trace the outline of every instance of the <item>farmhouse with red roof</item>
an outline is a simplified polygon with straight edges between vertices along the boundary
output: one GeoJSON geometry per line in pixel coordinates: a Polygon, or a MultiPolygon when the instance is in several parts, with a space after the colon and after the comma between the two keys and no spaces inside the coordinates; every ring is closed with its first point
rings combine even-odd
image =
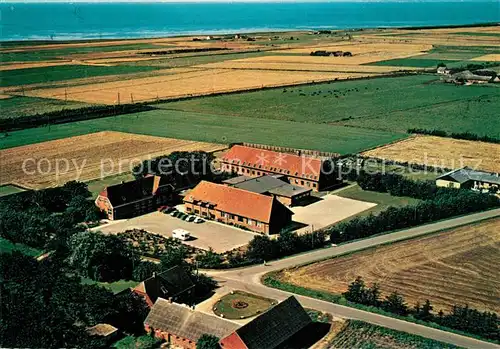
{"type": "Polygon", "coordinates": [[[222,170],[250,177],[259,177],[265,175],[281,175],[285,177],[290,184],[318,191],[323,189],[333,184],[332,178],[324,170],[325,159],[289,153],[278,152],[265,149],[239,145],[234,145],[221,159],[221,166],[222,170]]]}

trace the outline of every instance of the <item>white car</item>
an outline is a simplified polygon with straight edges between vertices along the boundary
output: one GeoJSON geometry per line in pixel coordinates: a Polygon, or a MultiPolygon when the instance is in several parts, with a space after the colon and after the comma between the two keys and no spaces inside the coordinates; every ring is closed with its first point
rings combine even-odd
{"type": "Polygon", "coordinates": [[[191,236],[189,231],[187,231],[183,229],[176,229],[172,231],[172,237],[183,241],[189,240],[191,236]]]}
{"type": "Polygon", "coordinates": [[[203,223],[204,221],[203,219],[199,217],[195,217],[194,222],[197,223],[203,223]]]}

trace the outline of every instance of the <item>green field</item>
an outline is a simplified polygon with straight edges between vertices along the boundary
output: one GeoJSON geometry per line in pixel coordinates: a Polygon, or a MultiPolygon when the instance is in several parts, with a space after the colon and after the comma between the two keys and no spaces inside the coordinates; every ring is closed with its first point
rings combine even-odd
{"type": "Polygon", "coordinates": [[[457,60],[449,60],[437,59],[421,58],[418,56],[414,57],[394,59],[370,63],[365,65],[386,66],[397,66],[406,67],[429,68],[436,68],[439,63],[445,63],[449,67],[457,66],[458,65],[467,64],[468,62],[457,60]]]}
{"type": "MultiPolygon", "coordinates": [[[[130,50],[153,49],[165,49],[166,46],[160,46],[152,44],[140,43],[138,44],[112,45],[110,46],[96,46],[74,47],[52,49],[48,48],[33,50],[24,49],[26,51],[18,52],[0,52],[0,61],[5,62],[25,62],[46,61],[50,61],[69,58],[67,56],[75,54],[83,54],[95,52],[110,52],[130,50]]],[[[7,47],[13,49],[17,47],[7,47]]]]}
{"type": "Polygon", "coordinates": [[[456,346],[403,332],[398,331],[356,320],[350,320],[347,326],[336,336],[331,340],[328,347],[335,348],[348,348],[371,349],[391,349],[395,348],[406,349],[414,348],[425,349],[445,349],[458,348],[456,346]]]}
{"type": "Polygon", "coordinates": [[[25,190],[16,186],[10,185],[2,185],[4,186],[0,186],[0,197],[8,195],[17,193],[22,192],[25,190]]]}
{"type": "Polygon", "coordinates": [[[161,108],[233,116],[295,121],[307,123],[334,123],[367,128],[374,128],[402,132],[414,127],[437,128],[455,132],[471,132],[496,136],[499,131],[497,103],[499,99],[498,89],[492,86],[459,86],[441,83],[436,75],[413,75],[400,77],[347,81],[290,88],[269,90],[202,98],[156,105],[161,108]]]}
{"type": "Polygon", "coordinates": [[[496,37],[500,39],[500,35],[499,33],[489,32],[453,32],[449,34],[459,35],[478,36],[487,36],[496,37]]]}
{"type": "Polygon", "coordinates": [[[137,337],[131,336],[127,336],[118,341],[112,345],[112,348],[125,349],[148,349],[159,348],[162,341],[153,337],[149,335],[142,335],[144,336],[137,337]]]}
{"type": "Polygon", "coordinates": [[[107,288],[116,294],[128,288],[135,287],[140,282],[129,280],[121,280],[114,282],[109,283],[105,282],[98,282],[88,278],[82,278],[81,281],[82,284],[86,284],[90,285],[94,284],[107,288]]]}
{"type": "MultiPolygon", "coordinates": [[[[356,216],[361,217],[371,214],[377,214],[391,206],[400,207],[411,205],[419,202],[419,200],[407,197],[402,197],[392,196],[388,193],[383,193],[372,191],[366,191],[362,189],[356,184],[354,185],[335,192],[335,195],[356,200],[374,203],[378,204],[377,205],[356,215],[356,216]]],[[[352,216],[345,220],[352,220],[352,216]]]]}
{"type": "Polygon", "coordinates": [[[159,68],[154,67],[125,65],[115,66],[95,66],[73,65],[62,65],[60,66],[42,67],[36,68],[9,70],[2,71],[0,82],[0,87],[16,86],[40,83],[47,83],[75,79],[101,76],[136,73],[140,72],[151,71],[159,68]]]}
{"type": "Polygon", "coordinates": [[[56,125],[49,127],[42,127],[11,132],[8,137],[0,138],[0,149],[7,148],[106,130],[135,133],[149,135],[219,143],[248,142],[343,153],[353,153],[407,137],[408,134],[331,125],[318,124],[240,117],[236,117],[165,110],[151,111],[56,125]]]}
{"type": "Polygon", "coordinates": [[[31,97],[19,96],[16,96],[4,99],[0,99],[0,119],[5,118],[16,118],[30,115],[39,114],[65,109],[73,109],[90,106],[90,104],[79,102],[58,100],[56,99],[51,99],[31,97]]]}
{"type": "Polygon", "coordinates": [[[34,248],[21,244],[16,244],[6,239],[0,237],[0,253],[10,253],[13,251],[18,251],[26,255],[31,256],[36,256],[41,255],[43,251],[34,248]]]}

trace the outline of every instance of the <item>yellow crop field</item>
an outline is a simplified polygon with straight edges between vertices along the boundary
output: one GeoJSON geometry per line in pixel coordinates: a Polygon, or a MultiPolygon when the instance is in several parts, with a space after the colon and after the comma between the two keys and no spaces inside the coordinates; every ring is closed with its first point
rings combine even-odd
{"type": "MultiPolygon", "coordinates": [[[[322,45],[303,48],[292,49],[284,51],[274,51],[278,52],[295,53],[308,54],[313,51],[321,50],[332,51],[349,51],[355,55],[360,54],[393,53],[402,53],[410,55],[415,55],[424,51],[428,51],[432,49],[432,45],[426,44],[391,43],[372,43],[354,42],[349,44],[327,45],[322,45]]],[[[373,36],[369,36],[372,38],[377,38],[373,36]]],[[[380,41],[380,37],[376,40],[380,41]]]]}
{"type": "Polygon", "coordinates": [[[317,72],[289,72],[258,70],[253,71],[247,70],[230,70],[213,69],[182,72],[177,74],[134,79],[76,86],[70,86],[66,88],[52,88],[28,91],[25,94],[29,96],[61,99],[66,98],[70,100],[94,103],[111,104],[153,100],[158,98],[162,99],[193,95],[205,95],[220,92],[226,92],[259,88],[269,86],[278,86],[332,80],[337,78],[341,79],[365,77],[371,75],[367,73],[339,73],[317,72]]]}
{"type": "Polygon", "coordinates": [[[211,152],[225,149],[226,145],[124,133],[104,131],[96,133],[1,150],[0,155],[2,163],[2,173],[0,185],[13,184],[24,188],[39,189],[61,185],[71,180],[86,181],[116,174],[130,172],[133,166],[148,158],[168,154],[174,151],[193,151],[197,150],[211,152]]]}
{"type": "Polygon", "coordinates": [[[280,56],[267,56],[250,58],[238,60],[234,60],[237,62],[248,62],[281,63],[308,64],[319,64],[342,65],[357,65],[376,62],[386,60],[404,58],[425,54],[425,52],[399,52],[379,51],[377,52],[371,52],[356,54],[351,57],[326,57],[303,55],[305,56],[288,56],[284,55],[280,56]]]}
{"type": "Polygon", "coordinates": [[[478,57],[472,59],[472,60],[483,61],[492,61],[499,62],[500,60],[500,54],[487,54],[489,55],[485,55],[478,57]]]}
{"type": "Polygon", "coordinates": [[[403,162],[415,163],[448,168],[459,168],[465,166],[477,169],[499,173],[500,171],[500,144],[462,140],[432,136],[416,136],[405,140],[384,146],[362,153],[362,155],[372,157],[403,162]]]}
{"type": "MultiPolygon", "coordinates": [[[[216,63],[213,63],[195,66],[199,68],[226,69],[243,69],[266,70],[297,71],[316,71],[352,73],[386,73],[403,70],[415,70],[415,67],[402,67],[380,66],[336,64],[302,63],[304,64],[281,62],[283,63],[263,62],[248,62],[240,60],[233,60],[216,63]]],[[[332,63],[336,62],[328,62],[332,63]]]]}

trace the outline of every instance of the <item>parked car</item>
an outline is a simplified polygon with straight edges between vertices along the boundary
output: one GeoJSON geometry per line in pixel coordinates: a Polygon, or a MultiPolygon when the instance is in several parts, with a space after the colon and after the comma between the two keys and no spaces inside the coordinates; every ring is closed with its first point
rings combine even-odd
{"type": "Polygon", "coordinates": [[[177,217],[182,213],[176,210],[173,211],[169,214],[173,217],[177,217]]]}
{"type": "Polygon", "coordinates": [[[175,210],[175,208],[170,206],[165,205],[158,207],[158,211],[163,213],[168,214],[175,210]]]}
{"type": "Polygon", "coordinates": [[[194,222],[197,223],[203,223],[204,221],[203,219],[199,217],[195,217],[194,222]]]}
{"type": "Polygon", "coordinates": [[[190,222],[194,222],[196,219],[196,217],[192,215],[190,215],[186,217],[185,220],[185,221],[190,222]]]}
{"type": "Polygon", "coordinates": [[[189,240],[191,236],[189,231],[187,231],[183,229],[176,229],[172,231],[172,236],[174,239],[178,239],[184,241],[189,240]]]}

